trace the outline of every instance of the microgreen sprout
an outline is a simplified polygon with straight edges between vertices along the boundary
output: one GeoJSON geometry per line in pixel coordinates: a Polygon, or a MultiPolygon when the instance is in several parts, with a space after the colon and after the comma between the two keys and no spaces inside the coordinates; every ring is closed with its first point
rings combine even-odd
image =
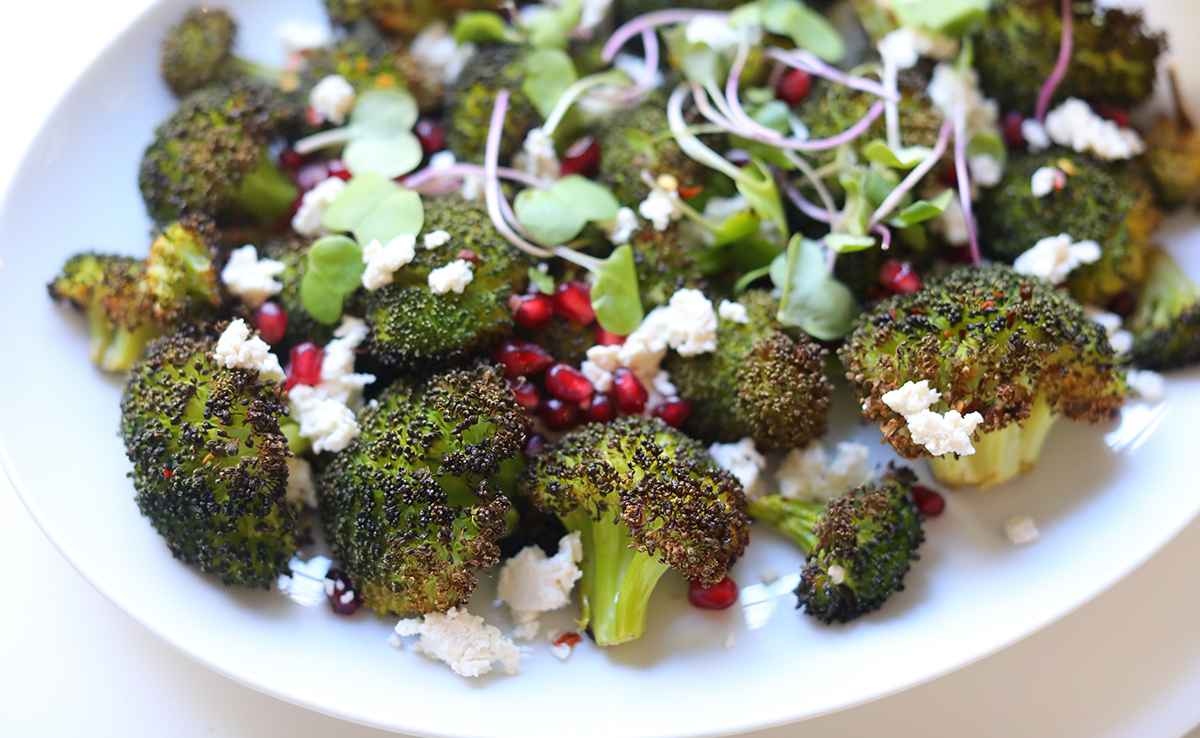
{"type": "Polygon", "coordinates": [[[1062,0],[1062,37],[1059,54],[1056,64],[1041,90],[1036,103],[1035,116],[1038,123],[1043,123],[1048,112],[1050,102],[1055,91],[1066,75],[1072,57],[1074,38],[1074,20],[1071,0],[1062,0]]]}
{"type": "Polygon", "coordinates": [[[359,97],[349,116],[349,121],[346,126],[319,132],[296,142],[293,148],[297,153],[306,154],[328,146],[343,145],[342,159],[347,169],[355,176],[370,172],[378,173],[389,179],[408,173],[419,165],[424,155],[419,139],[413,134],[412,129],[418,118],[418,106],[412,95],[405,90],[379,89],[365,93],[359,97]]]}
{"type": "Polygon", "coordinates": [[[971,50],[970,41],[965,39],[957,66],[958,80],[958,87],[954,109],[953,122],[955,143],[954,153],[960,202],[963,210],[972,262],[977,266],[981,265],[981,260],[976,223],[973,217],[970,176],[967,158],[968,139],[966,135],[967,93],[967,75],[971,50]]]}

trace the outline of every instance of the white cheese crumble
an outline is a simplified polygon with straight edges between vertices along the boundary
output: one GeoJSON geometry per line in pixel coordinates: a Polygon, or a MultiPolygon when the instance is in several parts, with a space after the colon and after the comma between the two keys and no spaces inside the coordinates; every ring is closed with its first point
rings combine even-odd
{"type": "Polygon", "coordinates": [[[1046,116],[1044,126],[1048,137],[1054,142],[1080,152],[1090,152],[1100,158],[1109,160],[1128,159],[1144,152],[1145,147],[1139,135],[1131,129],[1119,127],[1115,122],[1107,120],[1094,113],[1088,103],[1075,98],[1070,98],[1046,116]]]}
{"type": "Polygon", "coordinates": [[[278,589],[292,600],[307,607],[315,606],[326,600],[325,579],[332,564],[331,560],[323,556],[316,556],[306,562],[294,557],[289,563],[290,575],[281,575],[277,581],[278,589]]]}
{"type": "Polygon", "coordinates": [[[1031,178],[1031,194],[1035,197],[1040,198],[1050,194],[1064,185],[1066,177],[1065,173],[1055,167],[1044,166],[1036,170],[1031,178]]]}
{"type": "Polygon", "coordinates": [[[311,440],[315,452],[329,451],[334,452],[343,450],[360,432],[353,409],[360,404],[362,388],[376,380],[374,375],[353,373],[356,350],[367,336],[367,327],[361,319],[346,316],[334,334],[335,338],[324,347],[325,356],[322,362],[320,382],[314,387],[303,385],[294,386],[288,393],[292,416],[300,426],[300,436],[311,440]]]}
{"type": "Polygon", "coordinates": [[[394,628],[397,636],[419,636],[419,640],[413,645],[413,650],[445,662],[457,675],[468,677],[475,677],[491,672],[493,662],[499,661],[507,674],[520,673],[520,650],[494,626],[486,625],[483,618],[472,615],[464,608],[452,608],[444,613],[430,613],[421,618],[401,619],[394,628]]]}
{"type": "Polygon", "coordinates": [[[651,222],[657,231],[666,231],[671,222],[682,216],[682,210],[679,204],[679,197],[677,191],[673,190],[669,191],[655,185],[644,201],[639,204],[638,211],[641,216],[651,222]]]}
{"type": "Polygon", "coordinates": [[[1122,329],[1123,319],[1118,315],[1093,306],[1084,306],[1084,312],[1086,317],[1102,326],[1105,330],[1110,345],[1117,355],[1126,355],[1132,350],[1134,337],[1132,333],[1122,329]]]}
{"type": "Polygon", "coordinates": [[[285,495],[285,499],[290,503],[297,504],[302,504],[314,509],[317,507],[315,487],[309,462],[299,457],[294,456],[287,459],[288,475],[288,483],[285,495]]]}
{"type": "Polygon", "coordinates": [[[406,234],[395,237],[386,246],[374,239],[364,247],[362,259],[366,266],[361,279],[363,286],[368,290],[373,291],[393,282],[394,272],[412,261],[415,256],[416,239],[414,235],[406,234]]]}
{"type": "Polygon", "coordinates": [[[450,241],[451,237],[449,233],[444,230],[437,230],[424,235],[423,240],[424,247],[427,249],[433,249],[444,245],[450,241]]]}
{"type": "Polygon", "coordinates": [[[552,644],[549,649],[552,655],[563,661],[567,660],[573,652],[573,646],[565,642],[563,643],[552,644]]]}
{"type": "Polygon", "coordinates": [[[229,259],[221,274],[221,280],[228,288],[230,292],[242,298],[249,307],[256,308],[260,306],[271,296],[279,293],[284,285],[273,278],[283,273],[285,266],[282,262],[270,259],[259,259],[256,248],[248,244],[231,252],[229,259]]]}
{"type": "Polygon", "coordinates": [[[249,328],[242,319],[236,319],[230,323],[218,340],[212,356],[218,365],[228,368],[239,368],[257,372],[261,379],[273,379],[282,383],[286,378],[277,358],[270,350],[270,346],[257,336],[251,337],[249,328]]]}
{"type": "Polygon", "coordinates": [[[354,88],[342,75],[333,74],[325,77],[315,84],[309,95],[309,104],[316,116],[335,125],[341,125],[346,121],[346,116],[353,107],[356,95],[354,88]]]}
{"type": "Polygon", "coordinates": [[[660,370],[656,375],[652,383],[651,389],[663,398],[669,398],[678,395],[678,390],[671,380],[669,373],[664,370],[660,370]]]}
{"type": "Polygon", "coordinates": [[[940,392],[930,388],[928,380],[917,382],[908,381],[900,388],[883,394],[881,399],[888,407],[904,416],[914,415],[922,411],[927,410],[941,398],[940,392]]]}
{"type": "Polygon", "coordinates": [[[741,324],[748,324],[750,320],[745,306],[740,303],[723,300],[718,308],[718,318],[741,324]]]}
{"type": "Polygon", "coordinates": [[[1040,239],[1035,245],[1018,256],[1013,265],[1014,270],[1019,274],[1038,277],[1056,285],[1062,283],[1072,270],[1082,265],[1094,263],[1102,257],[1101,247],[1095,241],[1087,240],[1075,243],[1068,233],[1040,239]]]}
{"type": "Polygon", "coordinates": [[[833,564],[828,569],[828,574],[831,582],[835,585],[841,585],[845,580],[845,569],[841,565],[833,564]]]}
{"type": "Polygon", "coordinates": [[[300,205],[290,224],[298,234],[312,236],[323,233],[321,222],[326,209],[333,203],[345,188],[346,182],[338,177],[329,177],[316,185],[302,196],[300,205]]]}
{"type": "Polygon", "coordinates": [[[682,289],[673,294],[667,306],[659,307],[646,316],[642,323],[627,339],[621,350],[622,364],[626,348],[636,341],[655,345],[662,344],[676,350],[680,356],[688,357],[714,351],[716,347],[717,316],[711,302],[701,291],[693,289],[682,289]]]}
{"type": "Polygon", "coordinates": [[[825,500],[844,494],[848,488],[867,483],[873,478],[873,471],[869,462],[869,450],[865,445],[851,442],[838,442],[833,462],[829,463],[828,457],[820,442],[814,441],[804,448],[791,450],[782,460],[776,474],[776,481],[780,493],[784,498],[817,501],[825,500]]]}
{"type": "Polygon", "coordinates": [[[607,346],[597,345],[590,347],[587,351],[587,359],[581,363],[581,371],[599,393],[606,393],[611,389],[613,380],[613,372],[621,366],[619,359],[621,345],[611,345],[607,346]]]}
{"type": "Polygon", "coordinates": [[[541,127],[534,127],[527,135],[523,144],[524,163],[523,168],[526,173],[538,177],[551,180],[556,179],[560,176],[561,168],[552,137],[548,136],[541,127]]]}
{"type": "Polygon", "coordinates": [[[277,26],[276,35],[286,54],[291,55],[298,54],[325,46],[330,42],[330,31],[326,25],[319,23],[311,23],[295,20],[289,20],[281,23],[277,26]]]}
{"type": "Polygon", "coordinates": [[[460,259],[433,270],[428,274],[428,285],[434,294],[444,294],[451,291],[461,294],[473,279],[472,263],[468,261],[460,259]]]}
{"type": "Polygon", "coordinates": [[[1021,128],[1021,134],[1031,152],[1037,153],[1047,148],[1052,144],[1044,126],[1040,122],[1033,118],[1029,118],[1022,121],[1021,128]]]}
{"type": "Polygon", "coordinates": [[[973,412],[964,417],[957,410],[950,410],[944,415],[929,410],[925,410],[905,418],[913,442],[924,446],[934,456],[941,456],[951,452],[963,456],[975,454],[975,450],[971,443],[971,436],[983,419],[980,413],[973,412]]]}
{"type": "Polygon", "coordinates": [[[1157,372],[1145,370],[1131,370],[1126,372],[1126,382],[1130,389],[1139,396],[1146,404],[1157,404],[1165,398],[1165,385],[1163,376],[1157,372]]]}
{"type": "Polygon", "coordinates": [[[1022,546],[1034,543],[1039,538],[1039,531],[1034,520],[1030,516],[1019,515],[1011,518],[1004,523],[1004,531],[1009,542],[1014,546],[1022,546]]]}
{"type": "Polygon", "coordinates": [[[635,212],[630,207],[620,207],[616,219],[610,222],[602,224],[610,240],[616,245],[627,244],[639,226],[639,221],[635,212]]]}
{"type": "Polygon", "coordinates": [[[688,22],[685,28],[685,38],[689,44],[705,44],[718,53],[726,50],[738,44],[742,37],[741,33],[726,20],[720,17],[711,15],[701,15],[688,22]]]}
{"type": "Polygon", "coordinates": [[[730,632],[727,636],[724,642],[723,647],[728,650],[733,648],[736,644],[736,632],[730,632]]]}
{"type": "Polygon", "coordinates": [[[968,159],[968,168],[971,174],[972,182],[984,187],[993,187],[999,183],[1003,175],[1004,165],[1000,160],[987,153],[980,153],[968,159]]]}
{"type": "Polygon", "coordinates": [[[481,201],[484,197],[484,181],[483,177],[474,175],[468,175],[462,178],[462,184],[460,190],[460,196],[469,201],[481,201]]]}
{"type": "Polygon", "coordinates": [[[911,68],[917,64],[920,55],[916,43],[912,29],[903,27],[885,35],[878,44],[878,51],[880,56],[894,64],[896,68],[902,70],[911,68]]]}
{"type": "Polygon", "coordinates": [[[779,571],[773,568],[765,568],[760,573],[760,578],[762,583],[769,586],[780,579],[780,575],[779,571]]]}
{"type": "Polygon", "coordinates": [[[424,73],[430,78],[446,85],[453,84],[475,52],[475,46],[471,43],[458,44],[446,24],[440,21],[434,21],[414,38],[409,51],[421,66],[424,73]]]}
{"type": "Polygon", "coordinates": [[[559,542],[559,551],[553,556],[548,558],[539,546],[527,546],[504,564],[499,573],[496,598],[510,606],[515,624],[514,638],[529,640],[535,637],[539,628],[538,617],[540,613],[555,610],[570,603],[570,595],[575,583],[582,575],[578,565],[582,558],[580,534],[577,530],[565,536],[559,542]]]}
{"type": "Polygon", "coordinates": [[[755,497],[761,493],[760,476],[767,460],[757,450],[754,440],[748,437],[734,443],[715,443],[710,446],[709,452],[717,466],[731,473],[741,484],[747,497],[755,497]]]}
{"type": "MultiPolygon", "coordinates": [[[[996,101],[983,96],[979,88],[979,80],[977,70],[971,69],[966,73],[964,103],[966,107],[966,125],[968,132],[973,134],[982,131],[998,132],[999,114],[999,107],[996,101]]],[[[952,119],[957,105],[960,87],[960,76],[952,63],[938,63],[934,69],[927,92],[933,104],[945,118],[952,119]]]]}

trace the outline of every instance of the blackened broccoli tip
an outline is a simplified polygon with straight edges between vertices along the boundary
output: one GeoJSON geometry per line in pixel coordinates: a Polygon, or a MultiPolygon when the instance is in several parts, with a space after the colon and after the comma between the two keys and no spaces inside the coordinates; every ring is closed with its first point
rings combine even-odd
{"type": "Polygon", "coordinates": [[[705,281],[694,259],[694,253],[700,246],[687,237],[677,221],[661,231],[648,223],[633,233],[629,241],[634,256],[635,272],[638,279],[639,291],[643,306],[647,312],[668,303],[671,296],[680,289],[700,289],[705,285],[705,281]]]}
{"type": "Polygon", "coordinates": [[[590,424],[572,433],[532,458],[519,483],[519,492],[544,512],[556,514],[570,531],[580,531],[583,548],[580,622],[587,624],[597,643],[603,646],[616,645],[642,636],[651,593],[661,576],[669,569],[678,570],[685,578],[710,586],[721,581],[748,541],[749,531],[742,488],[733,476],[715,466],[703,446],[656,419],[624,418],[609,424],[590,424]]]}
{"type": "Polygon", "coordinates": [[[202,88],[228,80],[239,73],[237,61],[232,52],[237,30],[236,22],[225,10],[211,8],[193,8],[168,33],[162,42],[160,65],[163,80],[176,96],[183,97],[202,88]]]}
{"type": "Polygon", "coordinates": [[[644,170],[655,176],[672,175],[682,187],[704,186],[711,174],[710,170],[684,154],[670,132],[664,102],[659,99],[652,99],[638,106],[615,113],[599,133],[598,143],[603,154],[597,180],[610,189],[622,206],[636,208],[650,194],[650,187],[643,178],[644,170]]]}
{"type": "Polygon", "coordinates": [[[526,418],[498,371],[486,365],[432,375],[421,381],[398,380],[358,413],[359,437],[320,468],[316,482],[319,511],[334,554],[368,605],[380,613],[444,611],[467,600],[475,588],[477,572],[499,561],[498,541],[505,536],[509,502],[488,479],[502,471],[506,462],[519,456],[526,434],[526,418]]]}
{"type": "Polygon", "coordinates": [[[776,494],[753,500],[749,506],[751,516],[792,538],[808,554],[796,592],[799,604],[811,616],[826,623],[849,621],[880,608],[891,594],[904,589],[904,578],[912,562],[919,559],[917,551],[924,538],[922,518],[910,496],[917,477],[909,469],[890,467],[879,481],[865,484],[827,502],[788,499],[776,494]]]}
{"type": "Polygon", "coordinates": [[[1017,274],[1011,267],[997,264],[980,268],[962,266],[929,281],[921,292],[885,299],[864,315],[838,354],[857,392],[866,418],[879,423],[885,439],[903,457],[914,460],[930,453],[911,439],[905,418],[886,404],[882,396],[911,382],[927,381],[942,397],[930,409],[936,412],[981,413],[983,420],[973,436],[976,453],[965,457],[952,454],[931,458],[931,467],[940,480],[953,486],[998,484],[1034,466],[1048,428],[1060,416],[1097,423],[1112,417],[1122,405],[1126,390],[1124,373],[1102,327],[1086,317],[1082,308],[1063,292],[1041,280],[1017,274]]]}
{"type": "Polygon", "coordinates": [[[1157,370],[1175,369],[1200,363],[1200,286],[1188,277],[1165,251],[1155,247],[1148,256],[1147,278],[1130,323],[1134,336],[1132,355],[1133,363],[1141,367],[1157,370]]]}
{"type": "Polygon", "coordinates": [[[415,36],[436,21],[451,22],[462,12],[498,9],[501,5],[500,0],[366,0],[325,0],[325,7],[332,22],[336,25],[352,26],[364,20],[372,22],[382,31],[393,36],[406,37],[415,36]]]}
{"type": "Polygon", "coordinates": [[[442,79],[428,73],[407,44],[383,37],[372,29],[358,26],[334,44],[307,52],[304,66],[300,72],[299,90],[306,94],[320,81],[330,75],[340,75],[360,94],[375,89],[408,89],[413,95],[421,111],[427,113],[437,112],[444,102],[445,86],[442,79]]]}
{"type": "Polygon", "coordinates": [[[454,195],[425,199],[424,235],[444,230],[450,239],[435,248],[418,248],[412,262],[394,274],[393,282],[367,294],[366,320],[371,328],[371,349],[383,362],[398,367],[433,366],[456,361],[511,333],[514,321],[508,297],[526,286],[530,261],[497,232],[483,205],[454,195]],[[427,282],[431,271],[455,261],[464,250],[474,252],[478,262],[472,269],[472,281],[460,292],[434,293],[427,282]]]}
{"type": "Polygon", "coordinates": [[[216,341],[198,332],[187,330],[154,340],[129,372],[122,399],[120,431],[130,462],[138,507],[168,544],[173,556],[221,578],[225,584],[267,588],[286,571],[297,549],[298,524],[294,507],[285,500],[290,452],[278,421],[288,413],[282,386],[272,381],[262,382],[254,371],[224,368],[212,356],[216,341]]]}
{"type": "Polygon", "coordinates": [[[680,395],[689,399],[693,408],[683,428],[688,434],[712,442],[733,442],[749,436],[762,448],[800,448],[824,433],[832,385],[824,374],[826,350],[803,334],[795,338],[783,332],[775,317],[779,301],[764,290],[749,290],[737,299],[747,309],[747,324],[725,319],[718,321],[716,350],[691,357],[671,356],[665,365],[680,395]]]}
{"type": "Polygon", "coordinates": [[[206,214],[222,222],[241,213],[266,224],[288,213],[299,191],[272,163],[268,150],[269,143],[289,124],[295,112],[279,91],[261,82],[245,79],[200,90],[183,99],[169,118],[155,130],[155,139],[144,152],[138,181],[150,215],[161,224],[193,213],[206,214]]]}
{"type": "MultiPolygon", "coordinates": [[[[863,119],[877,100],[873,95],[841,85],[818,82],[799,106],[797,114],[809,129],[811,139],[831,137],[840,134],[863,119]]],[[[904,145],[932,147],[937,141],[944,119],[926,92],[927,79],[914,80],[902,79],[899,83],[901,98],[897,106],[904,124],[904,145]]],[[[862,135],[851,146],[861,159],[862,148],[869,142],[885,135],[885,123],[881,117],[862,135]]],[[[832,152],[812,155],[814,160],[824,163],[832,160],[836,154],[832,152]]]]}
{"type": "Polygon", "coordinates": [[[446,146],[461,161],[483,164],[490,118],[500,89],[508,89],[510,94],[509,108],[503,130],[500,159],[505,162],[518,151],[530,130],[542,124],[542,118],[521,88],[525,79],[528,48],[510,44],[493,44],[480,47],[467,63],[448,96],[446,146]]]}

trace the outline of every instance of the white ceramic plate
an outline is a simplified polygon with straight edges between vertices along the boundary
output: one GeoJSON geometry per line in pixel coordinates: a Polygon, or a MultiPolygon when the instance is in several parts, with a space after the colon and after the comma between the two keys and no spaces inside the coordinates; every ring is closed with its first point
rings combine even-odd
{"type": "MultiPolygon", "coordinates": [[[[1186,372],[1170,379],[1166,405],[1130,405],[1121,421],[1099,429],[1062,423],[1050,437],[1039,470],[1013,485],[951,496],[944,516],[929,523],[922,560],[885,610],[845,627],[822,627],[797,612],[787,587],[756,585],[765,569],[795,572],[801,559],[792,547],[762,532],[732,574],[743,586],[743,606],[715,614],[687,607],[684,582],[667,575],[657,589],[645,638],[604,652],[585,642],[565,664],[552,657],[543,641],[530,650],[522,676],[463,680],[426,658],[385,645],[391,624],[364,613],[349,619],[296,605],[276,593],[230,590],[176,562],[136,508],[117,428],[120,381],[97,373],[86,360],[86,326],[47,300],[44,287],[68,254],[83,248],[144,253],[149,227],[135,183],[141,150],[173,102],[156,77],[157,41],[189,2],[160,2],[115,40],[59,104],[25,157],[0,216],[0,345],[0,458],[31,513],[70,562],[115,604],[176,648],[240,682],[300,705],[365,724],[421,735],[530,738],[545,736],[689,736],[737,732],[794,721],[867,701],[935,677],[1010,644],[1078,606],[1122,577],[1165,543],[1200,510],[1194,418],[1200,413],[1200,372],[1186,372]],[[1015,550],[1004,541],[1000,524],[1015,513],[1033,515],[1043,532],[1037,545],[1015,550]]],[[[284,17],[320,18],[315,2],[249,0],[236,4],[245,50],[268,62],[277,57],[271,30],[284,17]]],[[[1165,229],[1165,239],[1193,275],[1200,276],[1200,231],[1178,221],[1165,229]]],[[[1160,1],[1149,5],[1160,26],[1197,28],[1200,9],[1160,1]]],[[[829,441],[852,436],[875,442],[877,434],[844,416],[829,441]]],[[[491,606],[486,582],[470,608],[503,625],[507,615],[491,606]]],[[[876,461],[890,458],[879,446],[876,461]]],[[[1196,91],[1200,76],[1186,79],[1196,91]]]]}

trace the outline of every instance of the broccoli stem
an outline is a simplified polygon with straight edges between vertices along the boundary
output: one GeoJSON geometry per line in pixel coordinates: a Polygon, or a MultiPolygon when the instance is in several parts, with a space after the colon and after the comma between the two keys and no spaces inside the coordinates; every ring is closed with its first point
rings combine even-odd
{"type": "Polygon", "coordinates": [[[816,523],[823,514],[826,506],[824,502],[814,502],[788,499],[778,495],[769,495],[748,502],[748,511],[751,517],[786,535],[798,544],[807,555],[816,547],[818,541],[813,531],[816,523]]]}
{"type": "Polygon", "coordinates": [[[1013,423],[1001,429],[980,434],[979,440],[974,443],[976,453],[968,456],[947,455],[930,459],[930,469],[939,481],[951,487],[974,485],[985,487],[1006,481],[1035,467],[1047,434],[1059,416],[1051,410],[1045,399],[1039,396],[1031,409],[1029,418],[1020,423],[1013,423]]]}
{"type": "Polygon", "coordinates": [[[272,164],[265,150],[256,168],[243,179],[236,201],[244,209],[260,221],[269,222],[288,212],[299,193],[295,186],[272,164]]]}

